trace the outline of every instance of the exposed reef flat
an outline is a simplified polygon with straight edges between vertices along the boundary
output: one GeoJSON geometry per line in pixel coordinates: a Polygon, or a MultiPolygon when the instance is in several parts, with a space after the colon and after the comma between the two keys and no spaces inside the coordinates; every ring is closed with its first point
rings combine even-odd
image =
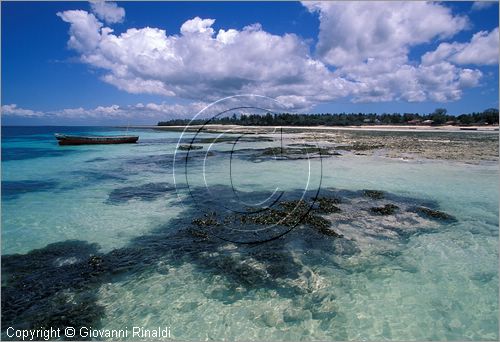
{"type": "Polygon", "coordinates": [[[316,143],[325,149],[332,145],[337,152],[361,155],[379,155],[391,158],[413,159],[418,158],[452,160],[476,163],[482,161],[498,161],[499,151],[498,147],[499,139],[498,134],[452,132],[416,132],[408,131],[404,132],[358,131],[325,132],[303,133],[286,136],[296,143],[316,143]]]}
{"type": "MultiPolygon", "coordinates": [[[[442,127],[411,127],[405,126],[387,127],[383,126],[379,127],[284,127],[282,134],[277,132],[275,127],[239,126],[210,125],[203,127],[203,132],[212,133],[220,133],[224,132],[238,135],[245,134],[239,141],[263,141],[267,141],[273,136],[275,141],[283,138],[286,144],[309,145],[317,145],[321,148],[335,147],[337,152],[364,155],[370,155],[375,153],[392,158],[403,158],[407,159],[418,158],[456,160],[469,162],[490,161],[498,161],[499,149],[499,135],[496,127],[483,127],[476,131],[462,131],[457,127],[446,128],[442,127]],[[266,136],[254,136],[248,137],[247,134],[262,134],[266,136]]],[[[177,127],[163,126],[165,127],[147,126],[151,128],[165,130],[177,130],[177,127]]],[[[235,138],[221,137],[216,140],[220,142],[226,141],[234,142],[235,138]]],[[[194,130],[194,126],[189,129],[194,130]]]]}

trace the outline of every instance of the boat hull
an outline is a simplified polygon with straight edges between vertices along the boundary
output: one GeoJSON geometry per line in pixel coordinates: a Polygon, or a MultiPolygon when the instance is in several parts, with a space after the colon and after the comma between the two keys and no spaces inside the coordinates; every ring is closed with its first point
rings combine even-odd
{"type": "Polygon", "coordinates": [[[71,136],[61,135],[55,134],[58,141],[59,145],[77,145],[100,144],[118,144],[137,143],[139,136],[124,136],[104,137],[106,136],[101,137],[77,136],[71,136]]]}

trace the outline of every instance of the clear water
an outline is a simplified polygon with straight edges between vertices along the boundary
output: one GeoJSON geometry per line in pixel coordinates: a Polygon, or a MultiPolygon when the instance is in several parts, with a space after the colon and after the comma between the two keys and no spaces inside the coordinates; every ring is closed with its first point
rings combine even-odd
{"type": "Polygon", "coordinates": [[[141,136],[139,144],[129,145],[58,147],[53,132],[108,134],[123,134],[121,130],[106,128],[16,128],[2,127],[2,255],[24,254],[52,243],[79,240],[98,244],[98,253],[105,254],[123,250],[126,260],[142,266],[110,275],[95,286],[95,305],[103,309],[97,314],[96,327],[118,329],[133,325],[147,327],[170,326],[173,338],[185,340],[213,339],[248,340],[498,340],[498,163],[472,165],[459,162],[391,159],[377,156],[344,156],[309,160],[267,160],[257,163],[242,157],[248,148],[276,147],[276,142],[242,142],[232,156],[219,152],[232,150],[233,144],[217,143],[210,147],[217,155],[188,163],[187,179],[183,161],[177,159],[173,179],[173,156],[180,133],[145,130],[128,131],[141,136]],[[185,182],[193,189],[207,183],[216,202],[224,197],[216,192],[222,186],[231,186],[230,173],[235,190],[243,197],[249,190],[263,195],[248,201],[263,201],[271,192],[324,188],[352,190],[375,189],[410,198],[435,202],[440,209],[458,218],[454,224],[439,224],[433,231],[411,234],[401,241],[364,239],[358,236],[356,253],[340,253],[336,239],[319,238],[299,229],[284,238],[263,246],[251,247],[227,243],[205,244],[176,236],[194,217],[185,182]],[[276,277],[262,276],[259,270],[274,266],[282,269],[276,277]],[[126,256],[129,250],[138,250],[141,256],[126,256]],[[255,275],[240,272],[242,265],[250,269],[255,275]],[[154,191],[140,192],[144,184],[154,191]],[[172,190],[175,180],[180,191],[172,190]]]}

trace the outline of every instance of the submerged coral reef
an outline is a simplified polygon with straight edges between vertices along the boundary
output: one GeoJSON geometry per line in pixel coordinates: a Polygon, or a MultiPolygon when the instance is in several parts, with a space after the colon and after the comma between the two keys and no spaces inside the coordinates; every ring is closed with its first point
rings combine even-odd
{"type": "MultiPolygon", "coordinates": [[[[262,317],[264,325],[289,324],[311,318],[327,323],[335,317],[335,298],[315,291],[322,285],[321,277],[314,271],[314,262],[308,255],[298,258],[295,251],[297,243],[310,254],[337,257],[361,253],[368,239],[371,244],[380,244],[380,253],[388,253],[386,242],[393,240],[395,245],[403,243],[408,236],[415,233],[432,232],[442,226],[453,222],[453,216],[437,210],[435,204],[385,193],[373,191],[351,191],[325,188],[319,194],[299,192],[276,202],[275,206],[259,211],[236,212],[222,208],[215,208],[204,202],[196,203],[186,209],[182,217],[144,236],[134,239],[125,247],[101,254],[97,245],[79,241],[68,241],[52,244],[24,255],[7,255],[2,257],[2,327],[31,328],[42,326],[61,327],[99,326],[105,310],[96,298],[96,291],[100,286],[146,272],[167,272],[162,265],[177,268],[187,263],[226,280],[224,288],[212,290],[205,295],[228,304],[252,296],[255,290],[273,291],[296,302],[297,310],[287,310],[279,323],[271,316],[262,317]],[[260,238],[277,234],[279,238],[266,243],[238,245],[219,238],[236,233],[260,238]]],[[[148,186],[132,197],[145,201],[150,201],[149,190],[156,191],[156,186],[148,186]]],[[[219,187],[218,192],[222,197],[232,195],[232,189],[219,187]]],[[[353,272],[344,266],[333,263],[343,272],[353,272]]],[[[118,201],[127,200],[118,194],[110,196],[118,201]]],[[[77,335],[75,339],[85,338],[77,335]]]]}

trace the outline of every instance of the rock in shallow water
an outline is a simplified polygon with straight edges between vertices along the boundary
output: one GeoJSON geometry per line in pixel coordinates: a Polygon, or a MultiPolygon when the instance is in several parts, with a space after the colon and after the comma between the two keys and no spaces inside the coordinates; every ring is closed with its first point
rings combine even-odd
{"type": "Polygon", "coordinates": [[[194,150],[198,150],[203,149],[203,146],[195,145],[179,145],[178,149],[184,151],[194,150]]]}
{"type": "Polygon", "coordinates": [[[421,214],[426,217],[429,218],[437,220],[450,221],[454,221],[457,219],[454,217],[444,212],[424,207],[417,207],[413,210],[418,213],[421,214]]]}
{"type": "Polygon", "coordinates": [[[24,194],[35,192],[52,191],[59,184],[55,181],[49,180],[22,180],[18,181],[1,181],[1,194],[2,200],[9,200],[14,199],[24,194]]]}
{"type": "Polygon", "coordinates": [[[131,186],[114,189],[108,196],[106,203],[109,204],[118,204],[125,203],[133,199],[138,199],[144,201],[152,201],[163,196],[168,192],[174,192],[176,187],[168,183],[162,182],[158,183],[149,183],[138,186],[131,186]]]}
{"type": "Polygon", "coordinates": [[[245,235],[249,242],[259,242],[266,241],[274,235],[285,233],[297,227],[310,228],[323,235],[338,238],[344,237],[357,240],[364,236],[364,239],[407,239],[410,235],[423,231],[431,232],[440,226],[432,221],[440,220],[446,223],[453,220],[452,216],[440,211],[422,206],[414,206],[419,202],[427,206],[436,204],[416,199],[403,197],[376,190],[365,190],[361,192],[329,189],[324,189],[319,196],[301,197],[309,199],[279,201],[275,206],[259,212],[252,212],[228,215],[221,212],[214,211],[209,216],[196,218],[192,223],[209,229],[203,233],[215,232],[218,237],[223,236],[226,231],[231,231],[230,241],[238,241],[238,231],[242,232],[240,236],[245,235]],[[385,203],[380,206],[373,207],[366,197],[379,201],[383,199],[385,203]]]}
{"type": "MultiPolygon", "coordinates": [[[[55,243],[23,255],[6,255],[2,257],[2,327],[12,326],[33,329],[43,327],[64,328],[68,326],[78,327],[96,325],[105,310],[97,303],[95,287],[102,281],[101,276],[107,271],[102,257],[96,256],[97,250],[97,245],[79,241],[70,241],[55,243]],[[62,260],[77,260],[74,262],[59,262],[62,260]]],[[[78,341],[82,337],[74,336],[78,341]]]]}
{"type": "Polygon", "coordinates": [[[384,192],[379,190],[364,190],[363,192],[365,196],[374,199],[380,199],[384,198],[384,192]]]}
{"type": "Polygon", "coordinates": [[[318,211],[322,213],[332,213],[339,212],[342,210],[336,205],[341,203],[340,199],[336,198],[319,197],[317,200],[318,206],[318,211]]]}
{"type": "Polygon", "coordinates": [[[391,215],[395,213],[399,208],[399,207],[393,204],[387,204],[382,207],[374,207],[370,208],[370,211],[375,214],[382,215],[391,215]]]}

